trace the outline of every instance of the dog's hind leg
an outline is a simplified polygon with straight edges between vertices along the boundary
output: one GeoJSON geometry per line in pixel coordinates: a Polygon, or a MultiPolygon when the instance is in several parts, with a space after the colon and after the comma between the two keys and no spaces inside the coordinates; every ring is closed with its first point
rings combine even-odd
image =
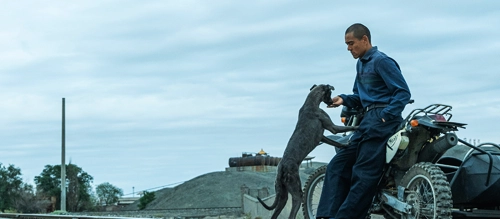
{"type": "Polygon", "coordinates": [[[292,197],[292,207],[290,211],[289,219],[295,219],[300,208],[302,201],[302,195],[303,195],[301,187],[301,183],[300,178],[298,172],[293,174],[292,174],[291,178],[290,183],[291,184],[287,185],[287,189],[291,195],[292,197]]]}

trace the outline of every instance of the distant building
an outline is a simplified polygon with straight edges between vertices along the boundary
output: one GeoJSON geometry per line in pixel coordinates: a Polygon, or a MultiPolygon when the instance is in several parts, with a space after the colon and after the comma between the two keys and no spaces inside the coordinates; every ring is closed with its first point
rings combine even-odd
{"type": "Polygon", "coordinates": [[[140,197],[121,197],[116,204],[116,205],[120,206],[124,206],[129,205],[140,199],[140,197]]]}

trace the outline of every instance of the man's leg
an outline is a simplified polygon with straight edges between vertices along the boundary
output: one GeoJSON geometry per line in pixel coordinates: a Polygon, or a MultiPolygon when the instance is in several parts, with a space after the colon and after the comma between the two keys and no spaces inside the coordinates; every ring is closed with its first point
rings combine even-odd
{"type": "Polygon", "coordinates": [[[364,120],[369,120],[371,125],[369,129],[364,133],[363,138],[358,145],[358,150],[357,159],[352,171],[352,185],[345,201],[340,208],[335,218],[338,219],[346,218],[348,219],[365,218],[371,205],[373,198],[376,193],[376,189],[385,164],[386,143],[389,137],[396,132],[397,127],[400,125],[401,121],[400,119],[383,123],[377,115],[378,108],[368,112],[365,116],[364,120]]]}
{"type": "MultiPolygon", "coordinates": [[[[328,164],[326,172],[319,204],[318,207],[316,217],[319,218],[333,218],[344,201],[349,191],[351,184],[352,167],[354,164],[356,159],[357,143],[351,142],[347,148],[340,149],[328,164]]],[[[351,139],[355,138],[356,134],[351,139]]]]}

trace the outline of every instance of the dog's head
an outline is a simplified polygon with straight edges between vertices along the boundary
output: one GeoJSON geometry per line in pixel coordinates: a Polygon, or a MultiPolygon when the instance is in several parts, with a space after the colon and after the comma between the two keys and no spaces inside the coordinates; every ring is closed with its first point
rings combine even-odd
{"type": "Polygon", "coordinates": [[[335,90],[333,86],[326,84],[322,84],[318,85],[314,84],[310,89],[311,92],[314,89],[321,89],[321,90],[323,93],[323,100],[322,100],[325,104],[329,105],[333,104],[333,102],[331,96],[333,90],[335,90]]]}

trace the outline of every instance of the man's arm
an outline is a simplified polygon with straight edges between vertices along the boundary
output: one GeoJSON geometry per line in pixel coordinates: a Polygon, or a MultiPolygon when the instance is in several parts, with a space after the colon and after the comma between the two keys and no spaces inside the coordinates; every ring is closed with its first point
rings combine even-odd
{"type": "Polygon", "coordinates": [[[388,87],[389,91],[392,95],[389,105],[381,112],[381,117],[386,120],[390,120],[396,117],[396,116],[400,116],[405,107],[408,103],[411,97],[411,94],[408,86],[399,68],[394,60],[390,58],[384,58],[379,61],[376,66],[376,69],[385,82],[386,86],[388,87]]]}
{"type": "Polygon", "coordinates": [[[340,99],[341,97],[343,101],[342,105],[352,108],[355,108],[361,105],[358,90],[357,85],[358,81],[358,77],[356,77],[353,88],[353,94],[348,95],[344,94],[339,95],[340,99]]]}

